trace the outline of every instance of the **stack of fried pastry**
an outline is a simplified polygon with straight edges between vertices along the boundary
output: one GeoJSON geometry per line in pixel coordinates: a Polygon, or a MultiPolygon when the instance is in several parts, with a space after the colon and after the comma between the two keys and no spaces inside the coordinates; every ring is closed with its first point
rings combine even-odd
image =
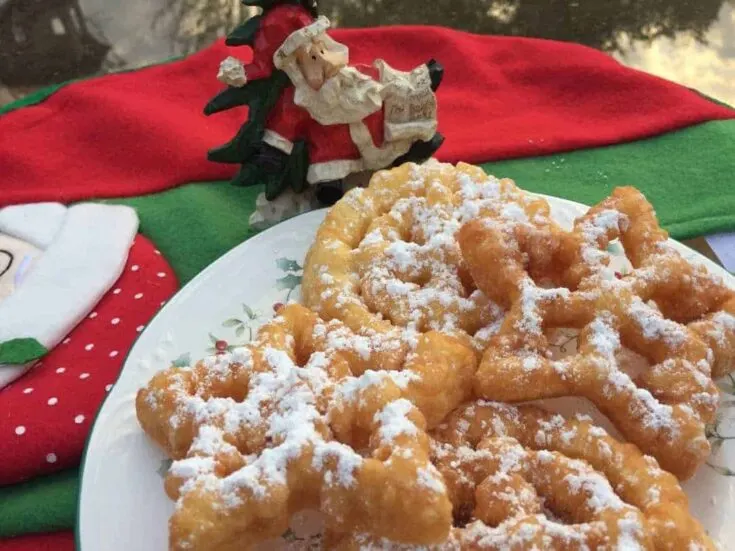
{"type": "Polygon", "coordinates": [[[329,211],[306,258],[302,305],[286,305],[249,346],[202,360],[193,367],[172,367],[156,374],[136,398],[140,426],[174,459],[164,486],[177,505],[170,522],[170,550],[246,550],[285,532],[294,513],[317,509],[324,515],[324,549],[526,550],[537,549],[715,549],[713,543],[692,515],[679,481],[689,479],[710,454],[704,426],[713,421],[720,397],[712,380],[735,369],[735,293],[703,267],[684,258],[670,245],[648,201],[634,188],[620,188],[565,230],[554,222],[547,201],[522,191],[512,181],[495,179],[476,167],[429,162],[376,173],[367,189],[353,189],[329,211]],[[554,397],[586,397],[620,433],[614,437],[583,415],[565,417],[528,402],[554,397]],[[549,333],[558,327],[579,331],[577,351],[565,357],[552,357],[549,333]],[[608,245],[616,239],[622,246],[632,268],[624,276],[613,272],[608,245]]]}

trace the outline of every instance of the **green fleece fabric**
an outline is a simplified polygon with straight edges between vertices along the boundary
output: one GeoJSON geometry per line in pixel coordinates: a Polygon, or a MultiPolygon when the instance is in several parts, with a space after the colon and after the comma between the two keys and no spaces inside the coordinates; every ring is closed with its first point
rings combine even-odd
{"type": "MultiPolygon", "coordinates": [[[[556,155],[484,164],[483,169],[497,176],[513,178],[522,188],[593,205],[609,194],[615,186],[634,185],[643,191],[654,205],[663,226],[678,240],[716,232],[735,230],[735,120],[706,123],[683,130],[642,141],[596,149],[582,150],[556,155]]],[[[262,187],[238,188],[223,182],[190,184],[158,194],[108,201],[135,207],[141,220],[141,232],[153,240],[169,261],[183,283],[188,281],[214,260],[255,233],[248,226],[249,215],[254,211],[255,200],[262,187]]]]}
{"type": "Polygon", "coordinates": [[[75,520],[79,486],[78,470],[72,469],[55,475],[40,477],[31,481],[5,488],[0,493],[0,539],[31,533],[49,532],[72,528],[75,520]]]}
{"type": "MultiPolygon", "coordinates": [[[[500,177],[513,177],[522,188],[590,204],[599,201],[618,185],[633,185],[641,189],[655,205],[663,226],[669,230],[674,238],[682,239],[715,232],[735,231],[735,121],[710,122],[647,140],[597,149],[583,150],[557,155],[484,164],[484,170],[500,177]]],[[[141,221],[141,232],[153,240],[169,261],[184,285],[214,260],[256,233],[247,226],[260,188],[236,188],[224,182],[190,184],[158,194],[107,201],[136,207],[141,221]]],[[[77,472],[71,472],[0,490],[0,530],[0,537],[31,532],[42,532],[72,527],[76,508],[77,472]]]]}
{"type": "Polygon", "coordinates": [[[685,239],[720,232],[735,231],[735,121],[706,123],[645,140],[601,148],[581,150],[558,155],[506,161],[483,165],[485,170],[498,176],[514,178],[521,188],[564,198],[591,205],[606,197],[616,186],[631,185],[640,189],[654,206],[661,223],[671,234],[674,239],[685,239]]]}

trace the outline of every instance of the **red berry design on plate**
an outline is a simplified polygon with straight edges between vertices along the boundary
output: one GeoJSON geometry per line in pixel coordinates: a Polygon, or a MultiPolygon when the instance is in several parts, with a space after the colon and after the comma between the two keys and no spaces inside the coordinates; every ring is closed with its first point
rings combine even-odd
{"type": "Polygon", "coordinates": [[[616,271],[614,274],[617,279],[622,279],[623,275],[622,273],[616,271]]]}
{"type": "Polygon", "coordinates": [[[273,309],[275,313],[278,313],[284,306],[284,304],[280,302],[278,302],[273,305],[273,309]]]}
{"type": "Polygon", "coordinates": [[[217,352],[217,354],[224,354],[227,350],[229,345],[228,345],[227,341],[223,340],[217,340],[215,344],[215,348],[217,352]]]}

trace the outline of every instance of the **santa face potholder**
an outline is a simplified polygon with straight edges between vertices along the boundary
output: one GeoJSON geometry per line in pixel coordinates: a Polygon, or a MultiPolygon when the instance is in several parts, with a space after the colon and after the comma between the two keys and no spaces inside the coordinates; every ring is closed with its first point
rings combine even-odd
{"type": "Polygon", "coordinates": [[[0,388],[21,376],[40,357],[56,346],[87,315],[120,276],[138,227],[137,213],[129,207],[87,203],[67,207],[58,203],[35,203],[26,205],[16,205],[0,209],[0,315],[0,388]]]}
{"type": "Polygon", "coordinates": [[[13,483],[78,465],[94,416],[118,375],[127,353],[137,337],[163,303],[174,294],[178,285],[171,268],[149,240],[139,235],[134,239],[120,277],[88,315],[54,348],[26,373],[0,391],[0,475],[0,485],[13,483]]]}

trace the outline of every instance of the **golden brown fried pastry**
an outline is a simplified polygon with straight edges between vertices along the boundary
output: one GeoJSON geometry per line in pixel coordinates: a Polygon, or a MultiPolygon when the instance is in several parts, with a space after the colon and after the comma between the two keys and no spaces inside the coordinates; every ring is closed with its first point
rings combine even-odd
{"type": "Polygon", "coordinates": [[[464,222],[487,213],[510,219],[522,218],[548,223],[549,206],[545,201],[523,193],[511,180],[499,180],[485,174],[480,168],[460,163],[456,166],[431,162],[420,166],[409,163],[395,169],[375,173],[367,189],[353,189],[329,211],[306,258],[302,291],[305,304],[327,319],[340,319],[354,331],[388,333],[397,329],[410,334],[435,330],[473,340],[478,349],[482,350],[502,311],[477,289],[467,271],[454,235],[464,222]]]}
{"type": "Polygon", "coordinates": [[[442,478],[430,461],[426,416],[436,424],[467,397],[476,365],[475,354],[446,335],[431,333],[420,336],[398,371],[383,371],[373,361],[381,355],[367,338],[354,335],[339,322],[323,323],[315,314],[296,304],[282,308],[277,319],[262,328],[256,341],[229,354],[212,357],[191,368],[169,368],[159,373],[137,394],[137,416],[144,430],[174,459],[166,481],[167,494],[178,503],[170,522],[171,550],[239,550],[284,533],[292,514],[305,508],[324,511],[328,528],[342,531],[348,526],[399,541],[434,543],[446,539],[451,525],[451,507],[442,478]],[[416,514],[415,503],[421,503],[421,512],[416,514]]]}
{"type": "Polygon", "coordinates": [[[536,227],[524,221],[505,220],[490,214],[465,224],[457,236],[470,273],[488,297],[510,308],[498,332],[491,338],[476,377],[476,393],[485,399],[515,402],[562,396],[582,396],[593,402],[627,438],[683,480],[690,477],[710,452],[704,426],[714,419],[719,396],[710,374],[731,370],[735,336],[732,291],[702,267],[692,265],[666,243],[648,202],[633,188],[621,188],[578,220],[570,233],[536,227]],[[547,333],[554,328],[575,328],[581,331],[576,355],[553,360],[547,333]],[[606,249],[613,238],[620,238],[633,269],[629,274],[616,278],[609,268],[610,256],[606,249]],[[634,373],[626,359],[631,350],[648,365],[634,373]],[[539,247],[538,232],[550,238],[539,247]],[[490,264],[493,258],[501,258],[501,266],[490,264]]]}
{"type": "Polygon", "coordinates": [[[515,406],[481,401],[461,406],[435,431],[432,458],[444,478],[453,504],[454,525],[447,540],[438,545],[421,547],[400,543],[368,533],[340,533],[329,530],[325,540],[326,548],[343,551],[376,550],[406,551],[420,549],[428,551],[465,550],[499,551],[509,549],[520,551],[539,549],[590,550],[645,549],[673,551],[681,549],[715,550],[714,544],[688,510],[688,501],[676,478],[661,469],[652,457],[642,455],[636,446],[619,442],[585,418],[568,419],[533,406],[515,406]]]}

